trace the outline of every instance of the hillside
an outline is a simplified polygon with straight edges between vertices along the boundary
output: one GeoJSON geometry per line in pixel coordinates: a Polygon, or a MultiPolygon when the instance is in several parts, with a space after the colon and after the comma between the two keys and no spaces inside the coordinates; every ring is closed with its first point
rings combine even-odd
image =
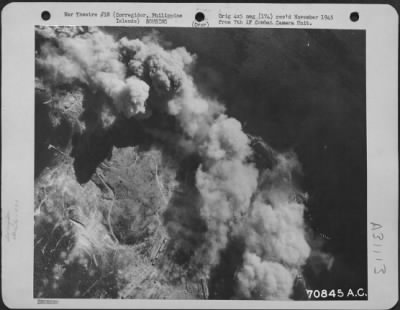
{"type": "Polygon", "coordinates": [[[145,298],[204,298],[200,284],[187,279],[172,281],[161,270],[161,264],[172,264],[165,255],[165,244],[168,238],[160,217],[175,187],[173,171],[165,162],[161,165],[162,158],[160,152],[152,150],[141,153],[134,147],[121,148],[114,148],[111,160],[105,161],[97,168],[90,181],[82,185],[77,182],[73,166],[73,161],[68,155],[57,155],[58,164],[52,168],[45,169],[37,180],[35,192],[35,295],[40,297],[145,298]]]}

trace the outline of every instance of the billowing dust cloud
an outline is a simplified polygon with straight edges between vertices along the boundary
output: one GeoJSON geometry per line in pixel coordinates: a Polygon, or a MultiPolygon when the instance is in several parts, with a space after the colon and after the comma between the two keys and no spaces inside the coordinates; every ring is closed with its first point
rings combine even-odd
{"type": "MultiPolygon", "coordinates": [[[[220,103],[199,93],[191,74],[196,68],[196,56],[190,53],[183,47],[170,49],[154,34],[131,40],[125,37],[117,39],[97,28],[59,27],[38,27],[36,31],[39,39],[36,57],[36,85],[52,96],[51,110],[64,109],[69,117],[75,119],[77,136],[82,136],[87,132],[107,132],[123,120],[134,120],[141,123],[145,131],[157,137],[160,149],[165,152],[172,148],[179,149],[184,156],[196,156],[198,163],[193,172],[193,190],[197,196],[198,214],[182,211],[180,223],[174,223],[174,207],[170,201],[166,211],[170,213],[169,220],[163,224],[168,228],[181,226],[188,216],[199,217],[198,221],[205,224],[205,231],[193,233],[196,227],[185,226],[186,233],[176,233],[170,238],[171,248],[178,248],[189,244],[178,239],[189,235],[198,239],[189,253],[185,267],[175,271],[179,276],[189,270],[192,276],[209,278],[213,268],[225,262],[221,260],[221,254],[235,237],[243,240],[242,265],[236,269],[235,298],[250,299],[290,299],[295,278],[300,273],[311,251],[306,239],[306,233],[303,215],[305,208],[302,200],[297,199],[299,193],[292,176],[301,167],[294,154],[280,154],[274,151],[265,143],[245,133],[240,122],[230,116],[220,103]],[[255,144],[264,146],[270,158],[270,165],[258,165],[254,148],[255,144]],[[175,124],[161,131],[158,124],[165,121],[175,124]]],[[[53,124],[59,123],[59,114],[53,113],[53,124]]],[[[125,132],[130,135],[136,132],[125,132]]]]}

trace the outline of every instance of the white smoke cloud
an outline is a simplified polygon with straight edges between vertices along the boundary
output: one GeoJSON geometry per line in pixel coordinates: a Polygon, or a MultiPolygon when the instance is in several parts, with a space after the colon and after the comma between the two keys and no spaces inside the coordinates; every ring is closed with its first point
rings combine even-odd
{"type": "Polygon", "coordinates": [[[235,158],[243,160],[250,155],[251,151],[249,144],[249,137],[242,131],[242,127],[239,121],[233,118],[229,118],[222,114],[212,125],[209,130],[207,139],[201,147],[205,157],[215,160],[226,159],[233,159],[235,158]]]}
{"type": "Polygon", "coordinates": [[[284,300],[289,298],[292,288],[294,279],[294,275],[283,265],[277,262],[263,261],[257,255],[246,252],[244,256],[244,263],[242,271],[238,275],[238,297],[248,299],[284,300]]]}
{"type": "Polygon", "coordinates": [[[160,46],[157,37],[153,36],[146,37],[141,40],[129,40],[124,37],[119,42],[121,49],[121,53],[124,57],[129,59],[127,63],[129,71],[140,78],[148,78],[154,92],[159,96],[170,97],[165,108],[168,114],[176,116],[180,123],[186,134],[194,139],[201,140],[208,133],[208,128],[213,121],[212,117],[223,112],[222,106],[218,103],[212,100],[204,98],[199,94],[197,89],[190,74],[190,70],[194,64],[196,57],[188,52],[185,48],[181,47],[171,50],[165,50],[160,46]]]}
{"type": "Polygon", "coordinates": [[[261,178],[259,191],[252,205],[247,224],[244,230],[247,250],[244,259],[245,263],[238,275],[239,287],[239,293],[246,298],[259,296],[264,299],[280,299],[290,296],[295,276],[301,273],[301,269],[309,256],[311,251],[310,247],[306,240],[305,226],[303,214],[305,208],[303,204],[298,202],[293,198],[296,190],[292,183],[291,176],[293,170],[299,166],[294,157],[279,155],[277,165],[270,170],[265,171],[261,178]]]}
{"type": "Polygon", "coordinates": [[[52,33],[51,28],[45,27],[39,29],[39,33],[46,36],[57,40],[57,46],[50,43],[43,44],[40,48],[40,56],[36,58],[37,68],[45,73],[41,75],[45,78],[45,83],[55,86],[79,82],[92,88],[94,88],[93,91],[101,90],[112,99],[118,111],[122,112],[128,118],[138,113],[144,113],[145,109],[145,103],[148,97],[149,87],[144,81],[131,77],[126,79],[126,67],[119,59],[120,57],[119,46],[112,36],[105,33],[97,29],[92,29],[92,32],[77,33],[73,31],[57,33],[54,29],[52,33]]]}
{"type": "Polygon", "coordinates": [[[145,104],[147,99],[148,99],[150,87],[143,81],[133,76],[128,78],[122,90],[118,91],[114,99],[115,104],[116,104],[119,111],[123,112],[124,115],[129,118],[139,113],[146,113],[145,104]]]}
{"type": "Polygon", "coordinates": [[[195,258],[197,260],[201,260],[206,267],[206,275],[211,267],[219,263],[219,252],[226,247],[229,239],[229,233],[233,229],[235,224],[238,224],[246,212],[250,205],[250,199],[257,187],[257,183],[258,171],[251,165],[247,165],[236,158],[235,160],[221,160],[214,162],[207,170],[204,166],[200,166],[196,175],[196,184],[204,201],[201,211],[203,217],[206,221],[208,228],[206,239],[206,244],[199,251],[195,258]]]}

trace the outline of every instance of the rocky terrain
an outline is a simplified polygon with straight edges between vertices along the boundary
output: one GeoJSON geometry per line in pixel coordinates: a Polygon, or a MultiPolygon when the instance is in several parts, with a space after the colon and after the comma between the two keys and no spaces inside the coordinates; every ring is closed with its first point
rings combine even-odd
{"type": "Polygon", "coordinates": [[[101,163],[89,181],[82,185],[77,182],[71,157],[65,154],[56,154],[57,163],[54,167],[45,169],[37,180],[35,191],[36,204],[35,215],[35,295],[39,297],[77,297],[132,298],[204,298],[201,283],[184,279],[172,281],[160,271],[161,265],[172,264],[166,256],[165,247],[168,236],[162,224],[162,214],[174,190],[174,175],[156,150],[140,153],[133,147],[121,148],[113,148],[112,159],[101,163]]]}

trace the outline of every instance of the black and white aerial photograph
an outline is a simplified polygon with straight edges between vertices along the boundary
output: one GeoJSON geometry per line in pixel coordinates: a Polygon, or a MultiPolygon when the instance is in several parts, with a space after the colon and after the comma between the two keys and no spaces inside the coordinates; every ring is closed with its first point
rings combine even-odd
{"type": "Polygon", "coordinates": [[[35,133],[33,298],[217,300],[368,300],[367,247],[366,73],[365,30],[349,30],[270,28],[218,28],[35,26],[35,133]]]}

